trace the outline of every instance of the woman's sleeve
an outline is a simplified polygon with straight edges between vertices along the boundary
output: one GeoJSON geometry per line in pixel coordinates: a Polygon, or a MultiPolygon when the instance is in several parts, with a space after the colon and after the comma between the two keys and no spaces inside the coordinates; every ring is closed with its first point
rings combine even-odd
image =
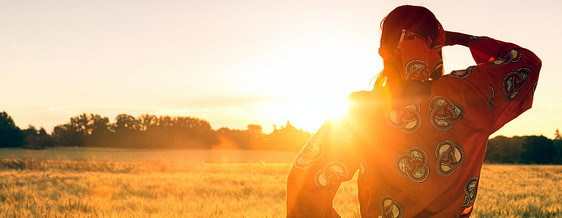
{"type": "Polygon", "coordinates": [[[466,80],[467,90],[460,90],[467,99],[473,98],[472,102],[479,105],[483,105],[483,110],[490,110],[492,118],[491,121],[491,133],[496,131],[508,122],[512,120],[527,110],[531,108],[534,93],[537,83],[541,66],[541,61],[533,52],[514,44],[504,42],[486,37],[472,37],[468,45],[472,55],[477,65],[461,71],[454,71],[449,75],[454,79],[466,80]]]}
{"type": "Polygon", "coordinates": [[[299,153],[292,167],[288,177],[287,186],[287,217],[339,217],[332,204],[335,195],[341,183],[351,179],[359,167],[359,161],[357,157],[356,145],[353,141],[353,133],[348,122],[343,120],[338,122],[332,121],[326,122],[306,144],[299,153]]]}

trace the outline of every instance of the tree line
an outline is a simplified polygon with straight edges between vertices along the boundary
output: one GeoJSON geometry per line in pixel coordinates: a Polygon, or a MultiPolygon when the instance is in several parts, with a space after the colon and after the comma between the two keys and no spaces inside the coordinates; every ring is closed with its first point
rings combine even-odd
{"type": "Polygon", "coordinates": [[[56,146],[140,148],[177,148],[200,149],[231,149],[264,150],[298,151],[312,135],[311,133],[295,127],[288,121],[285,125],[278,127],[274,125],[274,130],[268,134],[264,133],[263,128],[259,125],[253,124],[247,125],[247,129],[232,129],[224,127],[217,130],[213,129],[208,121],[194,117],[182,116],[159,116],[146,114],[136,117],[126,114],[120,114],[116,116],[113,123],[106,117],[96,114],[88,114],[84,113],[71,118],[67,123],[54,127],[51,135],[43,128],[38,129],[32,125],[25,129],[21,129],[16,126],[12,118],[5,112],[0,112],[0,147],[20,147],[34,149],[43,149],[56,146]]]}
{"type": "Polygon", "coordinates": [[[512,163],[516,164],[520,163],[525,164],[562,164],[562,138],[557,128],[556,130],[554,139],[550,139],[544,136],[516,136],[512,137],[498,136],[488,140],[488,144],[486,152],[485,161],[491,163],[512,163]]]}
{"type": "MultiPolygon", "coordinates": [[[[312,134],[297,128],[287,121],[286,125],[274,126],[274,130],[268,134],[264,133],[262,126],[254,124],[247,125],[246,129],[232,129],[224,127],[214,130],[208,121],[199,118],[180,116],[158,116],[146,114],[136,117],[126,114],[117,115],[112,123],[109,118],[96,114],[88,114],[84,113],[71,118],[67,123],[55,127],[50,135],[44,128],[36,129],[33,125],[25,129],[20,129],[6,112],[0,112],[0,147],[18,147],[34,149],[43,149],[58,146],[140,148],[177,148],[200,149],[234,149],[259,150],[299,151],[312,134]]],[[[512,137],[498,136],[488,140],[485,161],[489,163],[558,164],[562,164],[562,138],[557,128],[554,139],[550,139],[544,136],[516,136],[512,137]]]]}

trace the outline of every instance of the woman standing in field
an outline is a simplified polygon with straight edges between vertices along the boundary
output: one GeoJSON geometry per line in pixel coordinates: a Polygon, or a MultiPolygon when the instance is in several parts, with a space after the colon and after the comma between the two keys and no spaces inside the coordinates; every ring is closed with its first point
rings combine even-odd
{"type": "Polygon", "coordinates": [[[382,22],[382,34],[379,52],[384,62],[384,68],[376,80],[374,90],[354,93],[350,97],[352,104],[348,116],[340,121],[327,121],[304,147],[297,157],[288,178],[287,189],[287,217],[339,217],[338,213],[332,208],[332,201],[341,182],[349,180],[359,169],[358,181],[360,210],[363,217],[430,217],[470,216],[478,189],[480,171],[483,163],[488,137],[504,125],[531,107],[541,65],[541,60],[530,51],[516,45],[485,37],[477,37],[465,34],[445,31],[430,10],[418,6],[400,6],[389,13],[382,22]],[[441,46],[462,45],[469,48],[477,65],[443,75],[441,46]]]}

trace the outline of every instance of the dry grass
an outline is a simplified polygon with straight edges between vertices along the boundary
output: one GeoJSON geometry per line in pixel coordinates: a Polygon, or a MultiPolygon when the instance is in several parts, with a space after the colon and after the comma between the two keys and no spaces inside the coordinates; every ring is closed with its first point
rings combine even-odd
{"type": "Polygon", "coordinates": [[[474,214],[480,217],[562,217],[562,166],[514,165],[485,165],[482,171],[480,184],[474,214]]]}
{"type": "MultiPolygon", "coordinates": [[[[125,162],[85,160],[48,160],[34,157],[28,158],[0,159],[0,217],[145,217],[285,217],[285,183],[290,163],[195,163],[157,160],[125,162]]],[[[562,166],[531,166],[485,165],[482,172],[479,193],[476,203],[474,216],[481,217],[562,217],[562,182],[562,166]]],[[[359,217],[356,198],[357,188],[354,181],[344,183],[340,189],[334,203],[338,211],[345,217],[359,217]]]]}
{"type": "Polygon", "coordinates": [[[157,162],[117,163],[86,161],[45,161],[34,159],[1,160],[0,163],[0,205],[0,217],[22,217],[37,216],[58,217],[63,216],[140,217],[151,216],[174,217],[209,217],[226,216],[230,217],[267,216],[273,217],[284,213],[285,181],[288,164],[188,164],[157,162]],[[22,166],[32,166],[23,170],[22,166]]]}

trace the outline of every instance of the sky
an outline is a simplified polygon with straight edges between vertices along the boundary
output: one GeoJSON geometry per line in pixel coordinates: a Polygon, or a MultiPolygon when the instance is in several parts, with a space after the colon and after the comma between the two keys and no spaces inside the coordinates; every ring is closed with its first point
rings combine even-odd
{"type": "MultiPolygon", "coordinates": [[[[214,129],[225,127],[243,129],[249,124],[261,124],[266,132],[289,121],[298,128],[313,132],[327,119],[345,109],[345,98],[350,92],[369,89],[369,82],[382,68],[382,61],[378,54],[381,21],[388,12],[402,4],[421,5],[431,9],[446,29],[508,41],[530,49],[542,59],[543,65],[532,109],[505,126],[493,135],[544,135],[552,139],[555,129],[562,127],[562,98],[560,84],[562,77],[560,70],[562,44],[557,42],[562,32],[562,1],[480,0],[471,1],[291,0],[187,0],[155,1],[123,0],[12,1],[0,0],[0,111],[6,111],[20,128],[43,127],[48,131],[82,113],[100,114],[114,121],[115,116],[123,113],[135,116],[146,114],[198,117],[209,121],[214,129]]],[[[456,46],[444,48],[445,73],[475,65],[467,48],[456,46]]]]}

